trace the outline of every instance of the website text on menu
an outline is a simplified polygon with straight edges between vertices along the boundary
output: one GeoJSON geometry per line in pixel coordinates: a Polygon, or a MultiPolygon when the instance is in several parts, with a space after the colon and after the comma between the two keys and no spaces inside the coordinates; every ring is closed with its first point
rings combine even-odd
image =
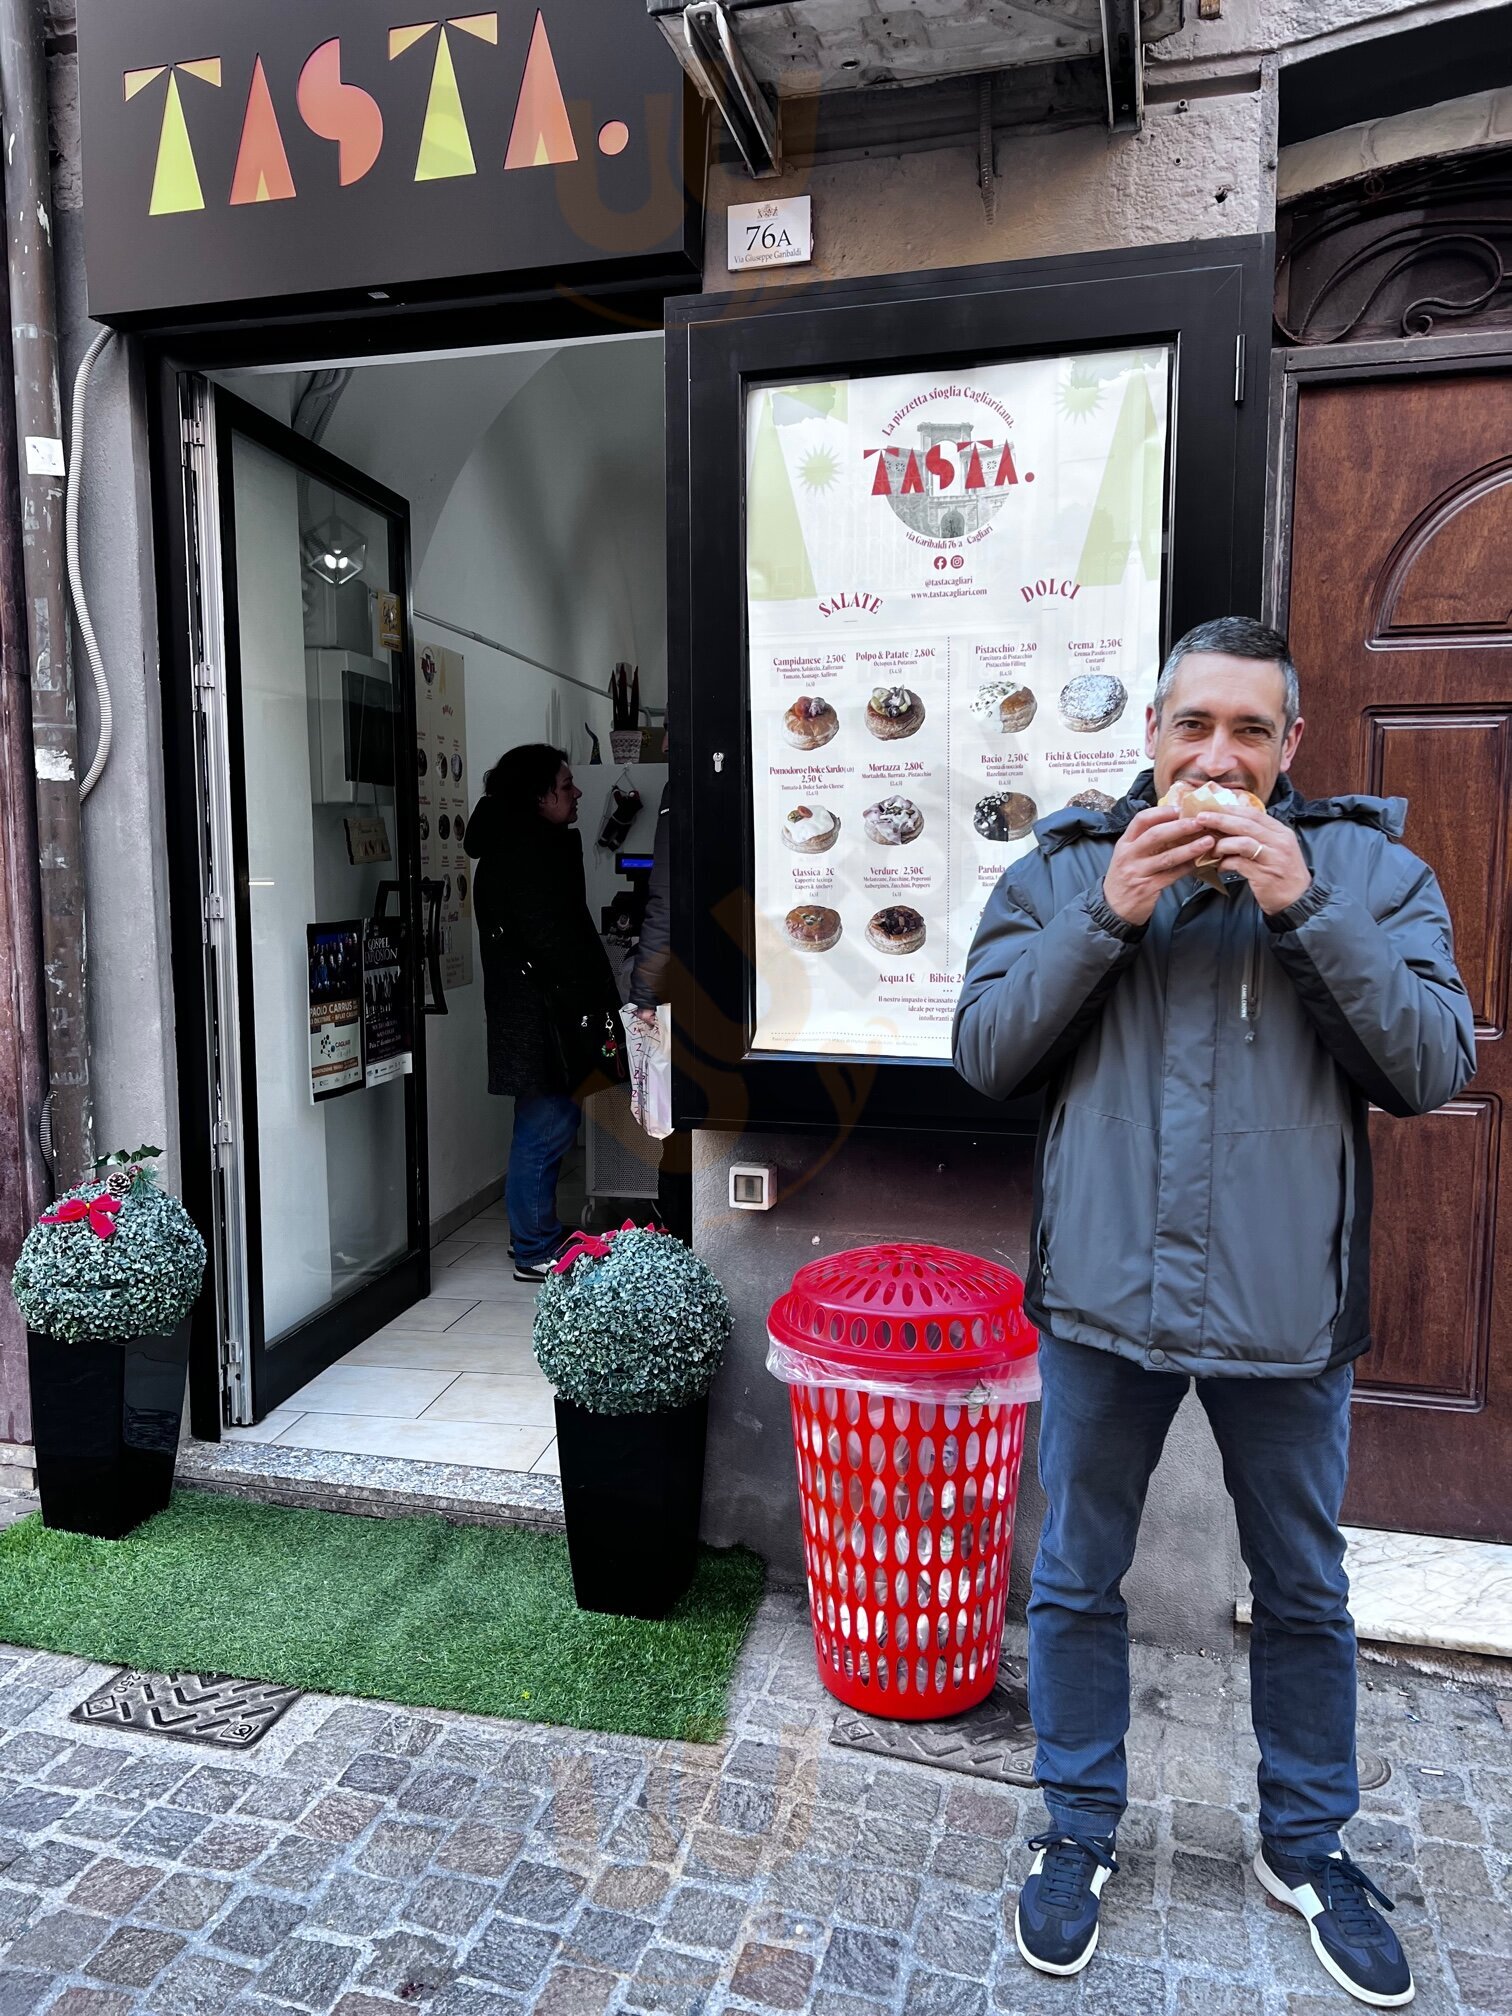
{"type": "Polygon", "coordinates": [[[1142,721],[1158,672],[1166,526],[1169,349],[1147,348],[1022,361],[949,374],[876,377],[754,390],[749,398],[747,548],[757,919],[757,1050],[944,1060],[964,961],[988,894],[1009,862],[1032,846],[1035,821],[1069,804],[1110,805],[1142,766],[1142,721]]]}

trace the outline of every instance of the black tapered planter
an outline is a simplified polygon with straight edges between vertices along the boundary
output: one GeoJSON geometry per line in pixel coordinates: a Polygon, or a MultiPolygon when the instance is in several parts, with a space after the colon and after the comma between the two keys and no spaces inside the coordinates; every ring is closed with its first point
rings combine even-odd
{"type": "Polygon", "coordinates": [[[37,1477],[44,1526],[107,1539],[119,1539],[170,1503],[184,1402],[189,1348],[189,1325],[186,1321],[174,1333],[113,1341],[66,1342],[29,1333],[29,1367],[37,1477]]]}
{"type": "Polygon", "coordinates": [[[659,1413],[610,1415],[587,1411],[557,1396],[555,1403],[562,1490],[575,1597],[580,1609],[651,1619],[664,1617],[690,1586],[696,1566],[707,1418],[707,1398],[659,1413]]]}

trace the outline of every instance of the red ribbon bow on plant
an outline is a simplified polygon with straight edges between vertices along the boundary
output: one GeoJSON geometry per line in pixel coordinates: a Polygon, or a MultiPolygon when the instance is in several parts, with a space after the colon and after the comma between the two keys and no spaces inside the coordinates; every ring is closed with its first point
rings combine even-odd
{"type": "Polygon", "coordinates": [[[108,1239],[116,1233],[115,1219],[123,1200],[102,1193],[91,1200],[73,1198],[65,1201],[52,1212],[43,1215],[38,1222],[42,1225],[49,1226],[87,1221],[92,1232],[101,1239],[108,1239]]]}
{"type": "Polygon", "coordinates": [[[621,1232],[645,1230],[660,1231],[660,1227],[648,1225],[644,1227],[637,1226],[632,1219],[627,1218],[619,1229],[600,1236],[581,1231],[575,1233],[553,1266],[552,1272],[561,1273],[568,1272],[578,1259],[586,1255],[597,1258],[609,1257],[613,1240],[621,1232]]]}

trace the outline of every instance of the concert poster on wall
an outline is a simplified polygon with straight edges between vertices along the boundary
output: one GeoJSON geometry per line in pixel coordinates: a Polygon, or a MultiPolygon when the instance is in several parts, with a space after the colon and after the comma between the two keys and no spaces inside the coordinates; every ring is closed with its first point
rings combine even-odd
{"type": "Polygon", "coordinates": [[[362,924],[357,921],[307,925],[310,1081],[311,1097],[316,1103],[362,1087],[364,1080],[362,1048],[362,924]]]}
{"type": "Polygon", "coordinates": [[[412,1070],[411,1018],[403,941],[397,921],[371,917],[363,923],[362,952],[364,1083],[370,1089],[412,1070]]]}
{"type": "Polygon", "coordinates": [[[954,1008],[973,936],[991,890],[1050,815],[1111,809],[1143,765],[1144,716],[1158,675],[1168,531],[1171,348],[1146,346],[973,367],[757,388],[748,394],[746,554],[755,876],[757,1052],[948,1060],[954,1008]]]}
{"type": "Polygon", "coordinates": [[[441,884],[440,944],[442,985],[449,992],[473,983],[472,867],[463,845],[469,802],[474,790],[467,763],[464,655],[430,642],[420,643],[416,686],[417,762],[421,876],[441,884]]]}

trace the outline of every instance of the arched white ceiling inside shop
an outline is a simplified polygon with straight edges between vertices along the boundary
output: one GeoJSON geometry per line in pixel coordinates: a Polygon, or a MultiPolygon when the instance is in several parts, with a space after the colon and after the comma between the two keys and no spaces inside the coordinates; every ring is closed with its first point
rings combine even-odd
{"type": "Polygon", "coordinates": [[[412,363],[380,364],[355,368],[323,436],[322,445],[410,498],[413,570],[417,577],[446,503],[463,468],[513,399],[557,353],[553,348],[430,360],[420,370],[412,363]]]}

